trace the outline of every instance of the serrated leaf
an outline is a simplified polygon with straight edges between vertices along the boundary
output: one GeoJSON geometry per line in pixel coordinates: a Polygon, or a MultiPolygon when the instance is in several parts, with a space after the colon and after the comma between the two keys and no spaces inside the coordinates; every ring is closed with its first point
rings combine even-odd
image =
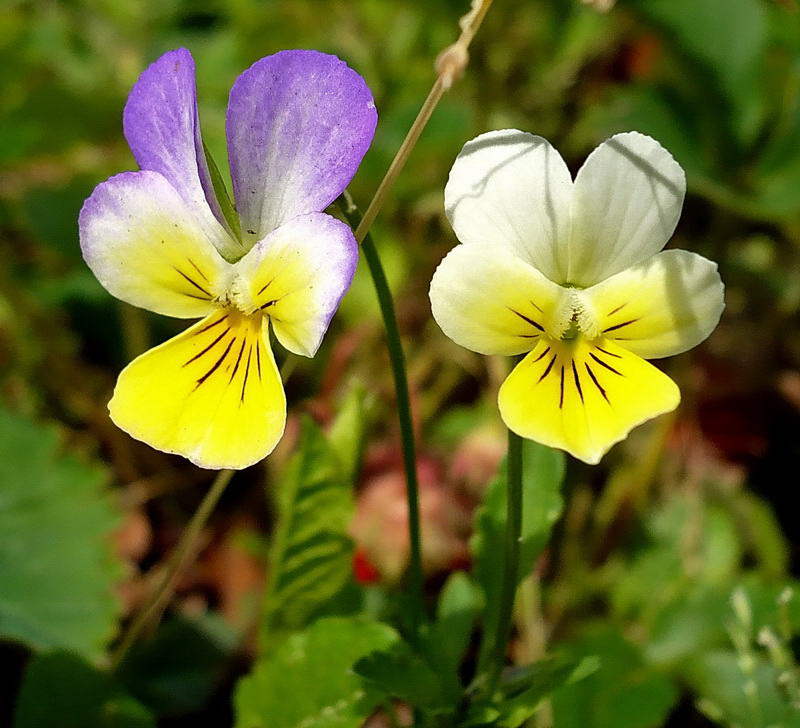
{"type": "MultiPolygon", "coordinates": [[[[564,474],[564,456],[562,452],[526,440],[523,445],[523,511],[518,582],[530,572],[549,539],[552,528],[561,513],[563,502],[560,492],[564,474]]],[[[477,512],[475,532],[471,544],[474,560],[474,572],[476,579],[483,589],[486,607],[483,622],[484,633],[491,635],[495,633],[502,586],[506,517],[507,487],[504,465],[499,475],[488,488],[483,506],[477,512]]],[[[484,639],[480,661],[482,666],[492,644],[484,639]]]]}
{"type": "Polygon", "coordinates": [[[304,418],[299,445],[277,489],[278,523],[269,557],[270,577],[262,633],[262,647],[266,649],[272,645],[285,633],[303,628],[351,580],[353,545],[347,531],[353,510],[352,485],[342,474],[340,463],[323,433],[309,418],[304,418]]]}
{"type": "Polygon", "coordinates": [[[235,696],[236,728],[358,728],[377,704],[368,698],[359,678],[352,669],[353,665],[368,654],[388,648],[399,639],[397,633],[386,625],[360,618],[327,618],[319,620],[304,631],[292,635],[270,655],[257,661],[252,673],[240,681],[235,696]]]}
{"type": "Polygon", "coordinates": [[[111,676],[98,670],[74,654],[63,652],[56,652],[35,657],[27,667],[19,694],[13,728],[123,728],[155,728],[155,720],[148,710],[124,691],[111,676]]]}
{"type": "Polygon", "coordinates": [[[84,462],[60,450],[58,432],[0,409],[0,594],[0,636],[20,641],[38,650],[64,648],[90,658],[98,657],[115,630],[120,607],[113,590],[122,568],[112,553],[109,535],[117,523],[117,516],[105,487],[107,476],[102,468],[84,462]]]}
{"type": "Polygon", "coordinates": [[[447,705],[443,692],[443,686],[439,676],[424,659],[405,642],[398,642],[388,650],[374,652],[358,661],[353,670],[363,679],[366,684],[385,697],[400,699],[426,712],[434,712],[446,709],[447,705]]]}

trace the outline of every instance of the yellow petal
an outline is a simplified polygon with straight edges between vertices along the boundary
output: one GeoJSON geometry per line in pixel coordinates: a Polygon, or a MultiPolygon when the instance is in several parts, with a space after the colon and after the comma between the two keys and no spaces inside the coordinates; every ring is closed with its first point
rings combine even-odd
{"type": "Polygon", "coordinates": [[[621,272],[580,293],[585,308],[596,328],[595,334],[609,338],[633,353],[648,359],[674,355],[692,348],[708,337],[717,325],[724,307],[724,288],[715,263],[697,254],[681,250],[668,250],[621,272]]]}
{"type": "Polygon", "coordinates": [[[581,337],[567,341],[543,341],[517,365],[499,390],[499,405],[502,418],[510,429],[520,435],[548,446],[565,450],[577,458],[595,465],[613,445],[626,437],[632,428],[651,418],[674,409],[680,401],[680,393],[674,382],[654,366],[606,339],[587,340],[581,337]]]}
{"type": "Polygon", "coordinates": [[[109,408],[112,420],[132,436],[162,451],[179,454],[202,467],[214,469],[227,468],[241,469],[257,462],[270,453],[282,436],[286,415],[285,394],[269,343],[266,320],[259,314],[247,316],[233,310],[221,309],[172,339],[138,357],[121,372],[109,408]]]}

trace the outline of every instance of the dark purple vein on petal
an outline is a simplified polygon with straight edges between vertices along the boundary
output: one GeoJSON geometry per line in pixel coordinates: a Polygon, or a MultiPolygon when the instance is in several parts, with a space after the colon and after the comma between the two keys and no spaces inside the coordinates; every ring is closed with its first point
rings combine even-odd
{"type": "Polygon", "coordinates": [[[251,343],[248,351],[248,355],[245,367],[245,371],[240,397],[240,404],[243,403],[248,379],[249,376],[251,360],[253,348],[253,344],[251,343]]]}
{"type": "Polygon", "coordinates": [[[222,364],[227,356],[236,338],[232,338],[229,342],[225,350],[208,372],[197,380],[196,384],[193,391],[197,390],[222,364]]]}
{"type": "Polygon", "coordinates": [[[246,336],[244,336],[242,342],[237,358],[229,379],[229,384],[232,382],[238,370],[239,365],[241,361],[244,349],[247,342],[246,336]]]}
{"type": "Polygon", "coordinates": [[[544,328],[538,323],[532,319],[510,307],[507,307],[509,311],[510,311],[516,315],[521,319],[533,326],[540,331],[544,333],[544,328]]]}
{"type": "Polygon", "coordinates": [[[541,383],[548,375],[553,367],[557,357],[557,354],[554,353],[552,358],[548,364],[545,370],[538,380],[537,384],[541,383]]]}
{"type": "Polygon", "coordinates": [[[640,319],[632,319],[630,320],[604,329],[602,333],[606,333],[620,329],[636,322],[640,319]]]}
{"type": "Polygon", "coordinates": [[[607,363],[605,362],[594,354],[590,352],[590,357],[599,364],[607,369],[612,372],[620,376],[624,376],[623,374],[607,363]]]}
{"type": "Polygon", "coordinates": [[[208,352],[218,344],[224,336],[232,330],[228,327],[217,336],[213,341],[197,354],[184,363],[182,366],[185,367],[199,358],[208,352]]]}
{"type": "Polygon", "coordinates": [[[174,270],[193,286],[201,292],[205,294],[208,297],[209,301],[212,297],[211,293],[202,286],[195,281],[183,271],[176,267],[172,266],[174,270]]]}
{"type": "Polygon", "coordinates": [[[607,403],[610,404],[606,391],[599,382],[591,368],[589,366],[588,362],[584,362],[587,372],[592,381],[595,385],[607,403]]]}
{"type": "Polygon", "coordinates": [[[582,403],[584,402],[584,397],[581,383],[576,366],[574,360],[571,363],[572,370],[575,383],[580,398],[582,403]]]}

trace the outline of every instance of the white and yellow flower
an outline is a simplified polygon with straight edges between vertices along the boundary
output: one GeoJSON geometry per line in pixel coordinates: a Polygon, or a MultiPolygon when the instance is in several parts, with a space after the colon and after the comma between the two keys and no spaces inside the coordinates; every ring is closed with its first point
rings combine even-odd
{"type": "Polygon", "coordinates": [[[636,425],[675,408],[681,399],[677,385],[661,371],[644,360],[680,354],[704,340],[715,329],[724,306],[723,287],[716,264],[696,254],[680,250],[661,251],[676,229],[685,193],[685,173],[669,153],[653,139],[635,132],[616,135],[595,149],[573,180],[559,153],[544,139],[515,129],[486,133],[467,143],[453,166],[445,192],[446,212],[461,243],[447,255],[435,273],[430,290],[433,314],[445,334],[457,343],[481,354],[526,355],[504,382],[499,393],[500,414],[508,427],[519,435],[567,451],[585,462],[595,463],[636,425]]]}

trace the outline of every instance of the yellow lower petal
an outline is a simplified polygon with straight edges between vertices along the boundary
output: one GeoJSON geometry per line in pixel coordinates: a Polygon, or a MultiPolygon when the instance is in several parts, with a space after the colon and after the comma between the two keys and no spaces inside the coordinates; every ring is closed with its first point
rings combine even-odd
{"type": "Polygon", "coordinates": [[[548,446],[565,450],[577,458],[595,465],[613,445],[626,437],[631,429],[649,419],[674,409],[680,401],[680,392],[672,380],[651,364],[606,339],[579,339],[560,341],[543,341],[518,364],[503,384],[499,394],[499,407],[503,420],[513,432],[548,446]]]}
{"type": "Polygon", "coordinates": [[[112,420],[132,436],[160,450],[182,455],[201,467],[214,469],[229,468],[240,469],[258,462],[271,452],[282,436],[286,417],[286,401],[281,379],[269,344],[266,320],[260,314],[247,316],[232,310],[220,310],[170,340],[138,357],[121,372],[109,408],[112,420]]]}

